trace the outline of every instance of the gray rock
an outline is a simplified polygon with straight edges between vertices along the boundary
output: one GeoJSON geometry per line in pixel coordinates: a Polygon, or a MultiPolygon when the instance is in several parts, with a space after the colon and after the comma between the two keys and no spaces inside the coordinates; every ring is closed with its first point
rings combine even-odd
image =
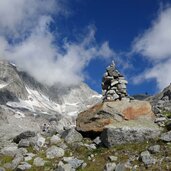
{"type": "Polygon", "coordinates": [[[115,171],[126,171],[126,169],[125,164],[122,164],[120,163],[116,165],[115,171]]]}
{"type": "Polygon", "coordinates": [[[158,117],[160,118],[156,118],[154,122],[157,123],[161,122],[165,122],[166,120],[166,118],[164,117],[158,117]]]}
{"type": "Polygon", "coordinates": [[[160,145],[153,145],[155,146],[151,146],[147,149],[152,153],[159,153],[160,151],[160,145]]]}
{"type": "Polygon", "coordinates": [[[40,157],[36,157],[33,162],[33,166],[34,165],[38,167],[43,167],[45,165],[46,161],[45,161],[41,158],[40,157]]]}
{"type": "Polygon", "coordinates": [[[80,167],[84,162],[83,160],[79,160],[79,159],[72,157],[65,157],[64,156],[63,161],[69,163],[72,167],[72,168],[76,169],[80,167]]]}
{"type": "Polygon", "coordinates": [[[64,155],[64,150],[61,148],[54,146],[51,147],[46,150],[46,157],[49,159],[57,158],[65,156],[64,155]]]}
{"type": "Polygon", "coordinates": [[[82,136],[79,132],[74,129],[76,128],[73,128],[69,129],[63,132],[61,136],[63,139],[64,137],[65,142],[69,144],[71,143],[78,142],[82,141],[83,137],[82,136]]]}
{"type": "Polygon", "coordinates": [[[119,80],[119,83],[124,84],[128,84],[128,81],[124,80],[119,80]]]}
{"type": "Polygon", "coordinates": [[[14,138],[13,141],[18,144],[19,143],[21,139],[26,139],[31,137],[35,137],[36,136],[35,132],[31,131],[26,131],[24,132],[23,132],[14,138]]]}
{"type": "Polygon", "coordinates": [[[155,159],[150,155],[149,151],[143,151],[145,152],[141,152],[140,157],[140,158],[144,164],[148,166],[149,165],[155,164],[156,163],[156,159],[155,159]]]}
{"type": "Polygon", "coordinates": [[[30,163],[25,162],[21,162],[18,166],[16,170],[17,171],[23,171],[31,169],[32,165],[28,164],[30,163]]]}
{"type": "Polygon", "coordinates": [[[11,165],[11,169],[13,169],[13,170],[17,168],[17,167],[20,163],[21,162],[25,159],[24,158],[22,155],[16,155],[14,159],[12,160],[11,165]]]}
{"type": "Polygon", "coordinates": [[[104,166],[104,171],[114,171],[116,167],[116,164],[114,163],[106,163],[105,168],[104,166]]]}
{"type": "Polygon", "coordinates": [[[116,93],[115,90],[112,89],[108,91],[109,94],[113,94],[116,93]]]}
{"type": "Polygon", "coordinates": [[[58,168],[54,170],[56,171],[74,171],[76,170],[72,168],[70,164],[62,164],[64,165],[60,165],[57,167],[58,168]]]}
{"type": "Polygon", "coordinates": [[[90,157],[93,158],[95,157],[94,154],[91,154],[90,157]]]}
{"type": "Polygon", "coordinates": [[[36,141],[36,145],[39,147],[43,147],[45,143],[45,138],[39,134],[38,134],[36,138],[37,140],[36,141]]]}
{"type": "Polygon", "coordinates": [[[87,163],[84,162],[81,167],[83,170],[87,165],[87,163]]]}
{"type": "Polygon", "coordinates": [[[23,158],[23,154],[24,156],[27,152],[27,150],[23,148],[18,149],[16,146],[10,145],[12,146],[8,146],[2,149],[0,155],[7,156],[16,157],[14,159],[18,157],[18,156],[22,156],[23,158]]]}
{"type": "Polygon", "coordinates": [[[32,153],[28,153],[24,155],[24,159],[25,161],[29,161],[33,159],[32,158],[36,155],[32,153]]]}
{"type": "Polygon", "coordinates": [[[91,161],[93,159],[89,156],[88,155],[88,160],[91,161]]]}
{"type": "Polygon", "coordinates": [[[113,80],[111,83],[111,85],[112,87],[118,84],[120,82],[116,81],[113,80]]]}
{"type": "Polygon", "coordinates": [[[137,128],[133,127],[125,127],[121,128],[109,127],[105,129],[104,130],[101,135],[101,139],[103,144],[107,147],[110,147],[114,145],[123,144],[131,142],[142,142],[148,139],[151,139],[157,137],[160,133],[161,132],[157,129],[141,128],[137,126],[137,128]]]}
{"type": "Polygon", "coordinates": [[[21,148],[25,148],[30,146],[30,144],[29,140],[25,139],[21,139],[19,143],[18,142],[18,147],[21,148]]]}
{"type": "Polygon", "coordinates": [[[84,144],[84,146],[86,146],[89,150],[93,150],[97,149],[96,145],[94,144],[84,144]]]}
{"type": "Polygon", "coordinates": [[[109,156],[109,160],[112,162],[117,161],[118,157],[116,156],[109,156]]]}
{"type": "Polygon", "coordinates": [[[114,94],[113,96],[113,100],[119,99],[119,95],[118,94],[114,94]]]}
{"type": "Polygon", "coordinates": [[[1,151],[0,153],[5,156],[10,156],[14,157],[16,154],[18,149],[17,146],[11,145],[10,146],[4,147],[1,151]]]}
{"type": "Polygon", "coordinates": [[[63,142],[62,141],[59,145],[58,143],[58,147],[63,148],[61,149],[65,150],[69,147],[63,142]]]}
{"type": "Polygon", "coordinates": [[[57,135],[53,135],[50,140],[50,142],[52,145],[57,144],[61,142],[61,138],[57,135]]]}
{"type": "Polygon", "coordinates": [[[5,168],[1,167],[0,166],[0,171],[6,171],[5,168]]]}
{"type": "Polygon", "coordinates": [[[124,84],[118,84],[117,86],[119,90],[126,89],[126,85],[124,84]]]}
{"type": "Polygon", "coordinates": [[[160,139],[166,142],[170,142],[171,140],[171,131],[167,132],[162,134],[161,135],[160,139]]]}
{"type": "Polygon", "coordinates": [[[27,149],[23,148],[19,148],[16,153],[16,157],[18,155],[22,155],[23,156],[27,154],[28,153],[27,149]]]}
{"type": "Polygon", "coordinates": [[[153,106],[153,111],[155,114],[159,114],[163,111],[161,109],[156,106],[153,106]]]}
{"type": "Polygon", "coordinates": [[[93,141],[93,143],[97,144],[95,145],[100,145],[102,143],[100,137],[96,137],[93,141]]]}

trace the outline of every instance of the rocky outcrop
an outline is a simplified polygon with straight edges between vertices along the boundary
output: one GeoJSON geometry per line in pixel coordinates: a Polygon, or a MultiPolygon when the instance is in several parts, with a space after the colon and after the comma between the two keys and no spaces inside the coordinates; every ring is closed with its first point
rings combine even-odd
{"type": "Polygon", "coordinates": [[[152,104],[154,112],[156,115],[157,116],[158,116],[164,112],[164,111],[171,112],[171,83],[170,85],[163,90],[163,91],[156,95],[150,97],[145,100],[147,100],[152,104]]]}
{"type": "Polygon", "coordinates": [[[171,103],[168,102],[171,102],[171,84],[165,88],[164,89],[163,91],[155,95],[148,98],[146,99],[152,103],[152,105],[158,105],[158,107],[165,107],[171,103]],[[164,106],[161,106],[162,105],[164,106]]]}
{"type": "Polygon", "coordinates": [[[150,97],[145,100],[147,100],[151,103],[153,110],[154,114],[156,115],[156,119],[155,122],[161,127],[165,127],[169,130],[170,130],[170,126],[171,110],[171,84],[167,87],[161,92],[156,95],[150,97]]]}
{"type": "Polygon", "coordinates": [[[121,75],[117,69],[116,71],[114,60],[111,65],[106,68],[106,72],[105,72],[103,77],[102,80],[102,90],[103,100],[120,100],[128,96],[127,93],[126,88],[127,82],[122,74],[121,75]]]}
{"type": "Polygon", "coordinates": [[[143,101],[139,101],[135,100],[131,101],[125,100],[121,100],[123,101],[116,101],[106,102],[96,105],[88,110],[83,112],[78,115],[76,122],[76,126],[78,131],[85,132],[102,132],[107,125],[121,123],[126,120],[128,121],[131,120],[136,120],[140,118],[146,118],[147,120],[151,120],[152,123],[154,115],[152,111],[151,106],[149,102],[143,101]]]}
{"type": "Polygon", "coordinates": [[[0,93],[1,97],[0,100],[0,104],[4,104],[8,101],[17,101],[19,97],[20,98],[24,100],[26,100],[28,97],[28,93],[22,80],[19,76],[17,71],[15,67],[7,62],[8,61],[4,61],[0,60],[0,93]]]}

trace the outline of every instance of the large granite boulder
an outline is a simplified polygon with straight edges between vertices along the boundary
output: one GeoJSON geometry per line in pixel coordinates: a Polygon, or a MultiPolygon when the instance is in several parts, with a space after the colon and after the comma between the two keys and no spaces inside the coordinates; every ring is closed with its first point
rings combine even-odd
{"type": "Polygon", "coordinates": [[[79,114],[76,122],[77,128],[83,135],[91,137],[100,135],[101,141],[106,147],[110,147],[114,145],[130,143],[131,142],[141,142],[146,140],[155,138],[159,136],[161,131],[157,124],[154,123],[155,116],[152,111],[150,103],[146,101],[131,100],[123,100],[119,101],[115,101],[105,102],[97,105],[91,108],[90,109],[79,114]]]}
{"type": "Polygon", "coordinates": [[[135,120],[142,118],[144,118],[153,122],[153,118],[155,117],[152,111],[150,103],[146,101],[142,101],[132,100],[133,101],[127,100],[123,100],[119,101],[115,101],[105,102],[94,106],[88,110],[85,111],[79,114],[76,121],[76,127],[78,131],[85,132],[102,132],[107,125],[114,125],[119,122],[120,124],[124,121],[135,120]]]}
{"type": "Polygon", "coordinates": [[[143,119],[134,120],[126,121],[112,125],[107,126],[103,131],[100,138],[101,138],[102,144],[103,144],[107,147],[110,147],[116,145],[122,144],[126,144],[132,142],[142,142],[151,139],[153,139],[159,136],[161,131],[158,126],[149,120],[143,118],[143,119]]]}

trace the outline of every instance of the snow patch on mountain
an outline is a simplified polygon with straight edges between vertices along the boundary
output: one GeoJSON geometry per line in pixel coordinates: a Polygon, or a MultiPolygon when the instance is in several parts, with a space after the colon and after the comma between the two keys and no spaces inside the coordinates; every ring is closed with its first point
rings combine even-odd
{"type": "MultiPolygon", "coordinates": [[[[28,96],[28,100],[24,100],[20,99],[19,100],[18,102],[7,102],[7,106],[14,108],[26,109],[33,112],[37,112],[37,111],[47,114],[52,112],[53,113],[57,112],[62,114],[66,114],[69,116],[77,116],[78,112],[80,112],[81,108],[80,110],[81,103],[77,102],[75,102],[71,103],[67,98],[64,98],[64,101],[66,101],[62,104],[58,104],[51,100],[50,99],[50,98],[44,95],[40,92],[36,90],[31,89],[28,87],[26,87],[26,89],[29,95],[28,96]]],[[[99,98],[102,96],[94,95],[92,96],[88,97],[90,98],[99,98]]],[[[88,107],[92,105],[90,105],[85,106],[88,107]]]]}
{"type": "Polygon", "coordinates": [[[7,86],[9,84],[0,84],[0,89],[1,89],[7,86]]]}
{"type": "Polygon", "coordinates": [[[1,112],[0,121],[0,146],[7,143],[11,138],[20,133],[27,130],[40,131],[42,130],[42,125],[47,124],[45,125],[51,124],[51,120],[57,122],[51,127],[55,126],[55,130],[58,129],[63,129],[70,126],[74,124],[78,113],[83,111],[101,101],[101,96],[97,93],[88,87],[85,83],[81,83],[78,85],[67,87],[58,84],[51,87],[41,83],[36,80],[28,74],[18,69],[18,67],[5,61],[0,61],[0,114],[1,112]]]}

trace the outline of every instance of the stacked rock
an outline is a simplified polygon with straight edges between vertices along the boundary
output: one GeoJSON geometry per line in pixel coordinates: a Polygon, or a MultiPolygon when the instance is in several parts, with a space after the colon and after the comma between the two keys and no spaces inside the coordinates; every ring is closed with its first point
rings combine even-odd
{"type": "Polygon", "coordinates": [[[112,64],[106,68],[106,71],[102,79],[102,90],[103,100],[122,100],[124,98],[128,97],[127,91],[126,90],[126,86],[128,82],[127,82],[122,74],[120,74],[118,70],[116,70],[114,61],[112,61],[112,64]]]}

